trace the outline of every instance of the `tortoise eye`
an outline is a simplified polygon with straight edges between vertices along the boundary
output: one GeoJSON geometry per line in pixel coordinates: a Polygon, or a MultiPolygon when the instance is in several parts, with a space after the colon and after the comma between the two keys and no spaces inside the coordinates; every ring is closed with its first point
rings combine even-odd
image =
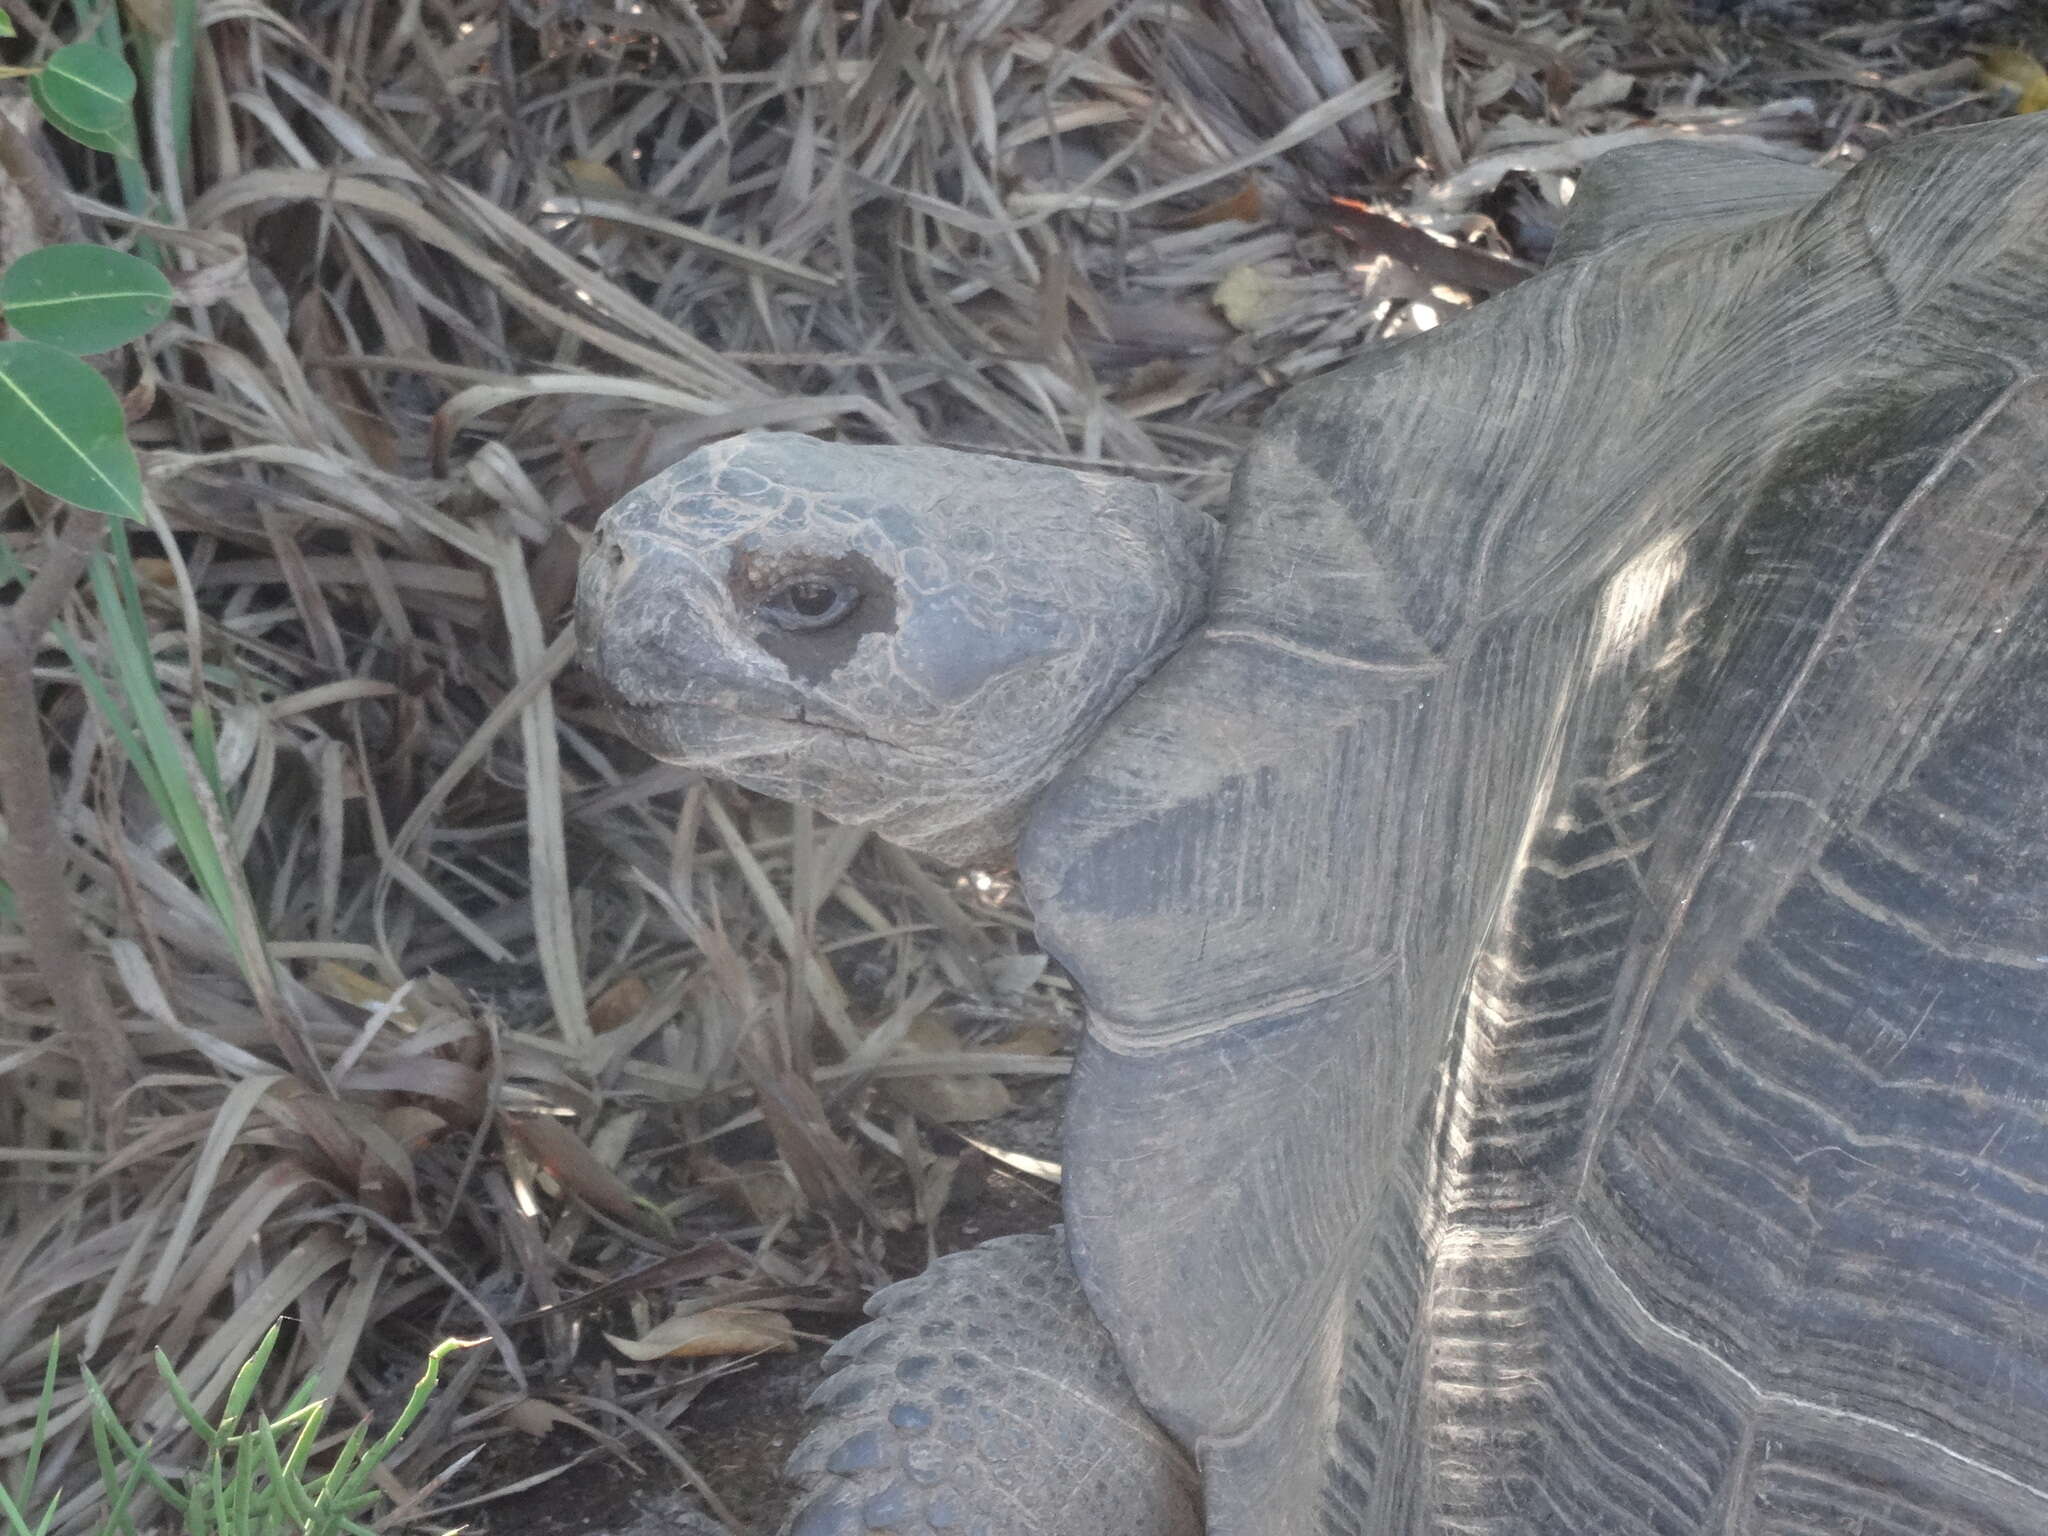
{"type": "Polygon", "coordinates": [[[793,580],[773,591],[760,605],[760,612],[780,629],[793,632],[815,631],[832,627],[848,617],[858,605],[861,593],[853,584],[813,574],[793,580]]]}

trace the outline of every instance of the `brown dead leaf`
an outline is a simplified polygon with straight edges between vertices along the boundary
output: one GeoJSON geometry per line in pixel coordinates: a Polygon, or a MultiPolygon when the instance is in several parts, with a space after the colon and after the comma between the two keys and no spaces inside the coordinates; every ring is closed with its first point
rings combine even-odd
{"type": "MultiPolygon", "coordinates": [[[[629,201],[634,195],[625,180],[608,165],[586,159],[570,158],[559,163],[567,189],[575,197],[596,201],[617,202],[629,201]]],[[[590,231],[600,238],[609,238],[626,232],[623,226],[612,220],[596,218],[589,221],[590,231]]]]}
{"type": "Polygon", "coordinates": [[[1534,275],[1534,268],[1515,260],[1490,254],[1467,243],[1450,241],[1407,221],[1355,200],[1337,197],[1331,200],[1338,232],[1365,252],[1383,255],[1410,268],[1429,282],[1450,284],[1484,294],[1502,291],[1534,275]]]}
{"type": "Polygon", "coordinates": [[[1563,114],[1568,117],[1620,105],[1636,87],[1637,81],[1633,75],[1607,69],[1579,88],[1565,105],[1563,114]]]}
{"type": "Polygon", "coordinates": [[[566,523],[555,526],[542,546],[532,557],[528,571],[536,607],[545,623],[552,625],[569,612],[574,600],[575,584],[583,547],[577,536],[566,523]]]}
{"type": "MultiPolygon", "coordinates": [[[[309,382],[317,384],[353,437],[380,469],[395,470],[400,462],[398,438],[382,411],[380,402],[359,371],[352,368],[319,366],[307,368],[309,382]]],[[[337,323],[326,294],[315,292],[304,294],[294,307],[293,330],[302,350],[309,357],[342,356],[350,351],[348,339],[337,323]]]]}
{"type": "Polygon", "coordinates": [[[582,158],[567,158],[560,163],[565,179],[571,189],[582,194],[597,197],[616,198],[630,195],[630,190],[621,176],[608,165],[582,158]]]}
{"type": "Polygon", "coordinates": [[[1196,228],[1218,223],[1235,221],[1251,223],[1259,221],[1264,215],[1263,201],[1257,182],[1248,179],[1237,191],[1169,222],[1177,227],[1196,228]]]}
{"type": "Polygon", "coordinates": [[[1018,1029],[1004,1039],[992,1042],[981,1048],[1001,1053],[1035,1056],[1053,1056],[1067,1048],[1067,1039],[1058,1029],[1045,1025],[1029,1025],[1018,1029]]]}
{"type": "MultiPolygon", "coordinates": [[[[948,1124],[988,1120],[1009,1111],[1014,1099],[1002,1080],[986,1074],[965,1074],[936,1070],[929,1075],[888,1078],[882,1084],[883,1092],[894,1102],[928,1120],[948,1124]]],[[[964,1052],[966,1046],[946,1020],[927,1012],[911,1022],[896,1061],[923,1055],[933,1057],[934,1067],[941,1067],[946,1057],[964,1052]]]]}
{"type": "Polygon", "coordinates": [[[592,1206],[645,1231],[656,1225],[650,1211],[562,1120],[548,1116],[507,1112],[500,1117],[506,1132],[530,1157],[556,1179],[564,1189],[592,1206]]]}
{"type": "Polygon", "coordinates": [[[345,1099],[333,1099],[301,1089],[296,1083],[286,1082],[270,1095],[267,1106],[272,1119],[302,1139],[305,1154],[326,1179],[387,1216],[398,1218],[408,1215],[414,1196],[414,1170],[405,1151],[367,1107],[345,1099]]]}
{"type": "Polygon", "coordinates": [[[883,1084],[885,1093],[893,1101],[931,1121],[947,1124],[971,1123],[995,1118],[1009,1111],[1014,1101],[1008,1089],[998,1078],[985,1075],[937,1074],[927,1077],[889,1079],[883,1084]]]}
{"type": "Polygon", "coordinates": [[[503,1422],[535,1439],[543,1437],[572,1418],[564,1410],[540,1399],[528,1397],[513,1403],[503,1414],[503,1422]]]}
{"type": "Polygon", "coordinates": [[[590,1003],[589,1021],[593,1031],[601,1034],[625,1024],[638,1017],[651,1000],[652,992],[646,981],[636,973],[622,978],[590,1003]]]}
{"type": "Polygon", "coordinates": [[[781,1313],[746,1307],[714,1307],[665,1320],[636,1340],[607,1333],[605,1338],[622,1354],[638,1362],[669,1358],[699,1358],[795,1350],[794,1330],[788,1318],[781,1313]]]}
{"type": "Polygon", "coordinates": [[[420,1105],[403,1103],[386,1111],[379,1117],[382,1127],[395,1143],[409,1152],[417,1152],[438,1138],[449,1124],[444,1117],[420,1105]]]}
{"type": "Polygon", "coordinates": [[[183,243],[200,258],[200,264],[192,268],[166,274],[180,303],[195,310],[228,300],[236,291],[246,289],[250,281],[247,250],[238,236],[214,229],[183,243]]]}
{"type": "Polygon", "coordinates": [[[856,1161],[834,1130],[815,1083],[789,1059],[787,1044],[777,1029],[756,1029],[739,1042],[734,1059],[755,1089],[757,1106],[796,1185],[811,1203],[833,1213],[841,1221],[861,1217],[880,1227],[888,1220],[863,1184],[856,1161]]]}
{"type": "Polygon", "coordinates": [[[803,1214],[808,1207],[800,1190],[795,1186],[781,1161],[756,1160],[730,1165],[704,1155],[691,1161],[692,1183],[730,1196],[758,1224],[766,1226],[803,1214]]]}
{"type": "Polygon", "coordinates": [[[752,1260],[743,1250],[719,1238],[696,1244],[561,1301],[506,1320],[507,1324],[521,1323],[544,1317],[580,1312],[654,1290],[751,1268],[752,1260]]]}
{"type": "Polygon", "coordinates": [[[451,1113],[457,1122],[472,1126],[480,1120],[490,1096],[489,1076],[470,1065],[437,1056],[386,1056],[352,1069],[345,1082],[349,1091],[360,1093],[384,1092],[433,1101],[451,1113]]]}
{"type": "Polygon", "coordinates": [[[388,1001],[395,989],[378,979],[332,960],[321,960],[312,969],[307,978],[309,986],[322,994],[364,1009],[373,1009],[388,1001]]]}

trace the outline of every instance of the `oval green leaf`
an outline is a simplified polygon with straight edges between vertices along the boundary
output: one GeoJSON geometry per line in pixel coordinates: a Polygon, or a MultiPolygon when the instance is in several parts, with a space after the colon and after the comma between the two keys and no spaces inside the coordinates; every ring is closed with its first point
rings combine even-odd
{"type": "Polygon", "coordinates": [[[174,298],[167,278],[155,265],[130,255],[91,244],[65,244],[40,248],[21,257],[0,276],[0,311],[18,335],[82,355],[110,350],[143,334],[167,316],[174,298]]]}
{"type": "Polygon", "coordinates": [[[123,57],[111,50],[91,44],[74,44],[58,49],[31,79],[31,90],[36,103],[53,125],[92,148],[128,145],[133,137],[132,103],[136,92],[136,78],[123,57]]]}
{"type": "Polygon", "coordinates": [[[120,402],[104,378],[80,359],[38,340],[0,341],[0,464],[50,494],[90,510],[137,520],[143,515],[140,467],[129,443],[120,402]]]}
{"type": "Polygon", "coordinates": [[[76,142],[88,148],[131,159],[138,158],[139,150],[132,136],[132,129],[125,129],[119,133],[100,133],[63,121],[43,99],[39,76],[30,76],[29,83],[31,96],[47,121],[76,142]]]}

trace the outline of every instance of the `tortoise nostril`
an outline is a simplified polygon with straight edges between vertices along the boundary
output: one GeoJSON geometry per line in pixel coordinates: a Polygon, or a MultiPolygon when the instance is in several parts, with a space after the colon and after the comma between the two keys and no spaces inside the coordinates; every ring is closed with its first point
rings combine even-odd
{"type": "Polygon", "coordinates": [[[625,553],[619,542],[615,541],[607,541],[604,553],[604,557],[611,569],[615,573],[622,569],[625,562],[625,553]]]}

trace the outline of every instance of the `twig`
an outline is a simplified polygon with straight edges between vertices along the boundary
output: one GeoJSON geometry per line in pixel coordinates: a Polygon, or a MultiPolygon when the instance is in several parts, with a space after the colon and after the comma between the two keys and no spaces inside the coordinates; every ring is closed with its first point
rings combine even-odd
{"type": "Polygon", "coordinates": [[[75,923],[56,804],[43,744],[33,668],[41,637],[89,564],[94,544],[81,537],[90,514],[71,511],[47,545],[49,555],[21,598],[0,615],[0,809],[9,833],[0,850],[0,869],[9,884],[30,953],[55,1006],[79,1064],[88,1124],[103,1146],[112,1144],[133,1070],[132,1057],[97,972],[89,966],[75,923]]]}
{"type": "Polygon", "coordinates": [[[82,225],[77,213],[51,174],[50,169],[34,144],[5,114],[0,111],[0,175],[13,184],[29,209],[39,245],[80,240],[82,225]]]}
{"type": "Polygon", "coordinates": [[[30,654],[86,570],[98,546],[102,523],[95,515],[73,511],[67,515],[58,531],[47,540],[48,555],[21,597],[7,610],[17,636],[30,645],[30,654]]]}

